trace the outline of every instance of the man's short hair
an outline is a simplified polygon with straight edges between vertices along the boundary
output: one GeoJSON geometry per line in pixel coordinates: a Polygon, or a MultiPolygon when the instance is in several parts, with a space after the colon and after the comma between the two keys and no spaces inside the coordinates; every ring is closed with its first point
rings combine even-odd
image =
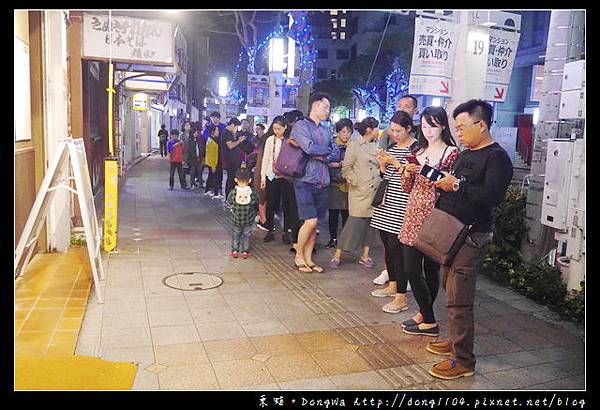
{"type": "Polygon", "coordinates": [[[312,109],[312,107],[314,103],[318,101],[323,101],[321,100],[326,99],[330,100],[330,98],[327,94],[320,92],[313,92],[309,97],[309,102],[308,100],[309,106],[309,113],[312,109]]]}
{"type": "Polygon", "coordinates": [[[229,126],[233,124],[236,126],[240,126],[241,124],[240,120],[238,118],[234,117],[233,117],[228,121],[227,126],[229,126]]]}
{"type": "Polygon", "coordinates": [[[407,98],[411,99],[415,108],[419,107],[418,106],[418,102],[416,98],[410,95],[405,95],[399,98],[398,102],[403,99],[406,98],[407,98]]]}
{"type": "Polygon", "coordinates": [[[492,123],[493,109],[490,103],[479,99],[473,99],[461,104],[454,109],[453,114],[454,120],[460,113],[467,112],[470,117],[476,121],[482,120],[487,126],[489,130],[492,123]]]}
{"type": "Polygon", "coordinates": [[[167,125],[163,124],[162,123],[161,128],[165,128],[166,126],[167,125]]]}
{"type": "Polygon", "coordinates": [[[259,123],[257,124],[255,125],[259,127],[264,131],[265,129],[265,125],[261,123],[259,123]]]}
{"type": "Polygon", "coordinates": [[[179,131],[177,129],[173,129],[170,131],[170,135],[174,135],[177,136],[179,135],[179,131]]]}
{"type": "Polygon", "coordinates": [[[209,116],[212,117],[221,118],[221,114],[217,111],[212,111],[214,112],[211,112],[209,116]]]}

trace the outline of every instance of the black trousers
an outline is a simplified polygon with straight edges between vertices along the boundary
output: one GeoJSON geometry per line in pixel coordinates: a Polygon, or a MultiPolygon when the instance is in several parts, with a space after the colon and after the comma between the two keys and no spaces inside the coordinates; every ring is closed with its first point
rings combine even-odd
{"type": "Polygon", "coordinates": [[[404,265],[404,258],[403,247],[398,238],[398,234],[394,234],[381,230],[380,231],[380,235],[384,246],[386,267],[389,275],[390,281],[395,281],[397,285],[397,293],[406,293],[408,281],[404,265]]]}
{"type": "Polygon", "coordinates": [[[209,166],[209,171],[205,188],[205,193],[212,189],[215,195],[220,194],[222,188],[223,170],[221,167],[217,166],[214,172],[209,166]]]}
{"type": "Polygon", "coordinates": [[[237,172],[239,168],[239,165],[235,165],[233,166],[229,166],[226,168],[227,174],[227,176],[225,188],[225,197],[229,196],[229,192],[236,186],[234,179],[237,172]]]}
{"type": "Polygon", "coordinates": [[[175,170],[177,170],[180,182],[182,188],[187,185],[186,184],[183,171],[182,162],[171,162],[170,171],[169,183],[170,187],[174,187],[174,178],[175,170]]]}
{"type": "Polygon", "coordinates": [[[189,161],[188,164],[190,171],[190,184],[193,184],[194,182],[198,177],[198,162],[196,161],[189,161]]]}
{"type": "Polygon", "coordinates": [[[427,257],[413,246],[403,245],[405,270],[415,298],[420,308],[420,312],[423,316],[423,323],[432,324],[436,322],[433,309],[433,305],[437,296],[440,283],[440,279],[439,275],[440,269],[440,265],[434,261],[427,257]]]}
{"type": "Polygon", "coordinates": [[[164,157],[168,155],[167,150],[167,141],[160,141],[160,151],[161,157],[164,157]]]}
{"type": "Polygon", "coordinates": [[[329,209],[329,227],[330,239],[337,239],[338,228],[339,224],[339,217],[341,213],[342,219],[342,229],[345,224],[349,216],[349,211],[344,209],[340,210],[341,209],[329,209]]]}
{"type": "Polygon", "coordinates": [[[266,216],[267,218],[265,226],[267,229],[272,230],[274,226],[274,215],[277,204],[281,201],[284,217],[284,232],[291,232],[292,238],[295,244],[297,241],[299,226],[299,221],[297,205],[295,195],[294,188],[292,183],[283,178],[276,178],[271,181],[267,179],[265,192],[266,198],[266,216]]]}

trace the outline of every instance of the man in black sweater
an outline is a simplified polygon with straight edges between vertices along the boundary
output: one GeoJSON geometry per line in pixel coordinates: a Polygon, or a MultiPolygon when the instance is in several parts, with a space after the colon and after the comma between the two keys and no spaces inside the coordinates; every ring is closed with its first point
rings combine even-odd
{"type": "Polygon", "coordinates": [[[434,184],[442,191],[435,206],[455,216],[464,223],[473,225],[467,238],[452,264],[443,268],[443,283],[446,294],[448,317],[450,330],[449,341],[430,342],[427,346],[427,350],[433,353],[452,357],[433,366],[428,372],[437,378],[452,379],[473,375],[476,361],[473,353],[474,335],[473,309],[477,276],[480,270],[492,239],[494,227],[494,211],[504,198],[512,177],[513,170],[510,158],[504,149],[493,141],[490,131],[493,110],[490,104],[481,100],[471,100],[458,106],[453,113],[459,140],[466,149],[459,154],[453,175],[444,172],[445,177],[434,184]]]}

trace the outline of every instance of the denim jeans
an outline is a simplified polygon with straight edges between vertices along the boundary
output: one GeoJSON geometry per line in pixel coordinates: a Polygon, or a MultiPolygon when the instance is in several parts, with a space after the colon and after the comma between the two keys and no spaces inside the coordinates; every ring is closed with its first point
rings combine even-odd
{"type": "Polygon", "coordinates": [[[238,226],[232,225],[232,251],[245,252],[249,251],[250,245],[250,240],[252,232],[254,227],[254,222],[252,225],[246,226],[238,226]]]}

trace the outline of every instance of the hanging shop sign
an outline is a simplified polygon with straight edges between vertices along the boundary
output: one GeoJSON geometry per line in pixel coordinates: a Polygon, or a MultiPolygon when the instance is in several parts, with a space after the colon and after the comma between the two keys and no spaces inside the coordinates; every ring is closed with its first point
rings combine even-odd
{"type": "Polygon", "coordinates": [[[295,109],[297,105],[297,99],[299,91],[299,77],[292,77],[290,78],[286,78],[283,80],[282,95],[282,108],[287,109],[295,109]]]}
{"type": "Polygon", "coordinates": [[[112,48],[111,44],[111,33],[109,29],[109,15],[85,13],[83,24],[83,37],[82,54],[83,58],[106,60],[110,57],[114,60],[126,62],[147,63],[173,65],[174,41],[173,28],[171,24],[162,20],[143,19],[124,16],[112,16],[112,48]]]}
{"type": "Polygon", "coordinates": [[[414,94],[451,97],[451,81],[458,39],[458,28],[457,24],[445,21],[420,17],[415,20],[415,32],[409,88],[409,94],[414,94]]]}
{"type": "Polygon", "coordinates": [[[247,96],[248,100],[247,115],[258,115],[265,116],[269,114],[269,92],[270,88],[269,81],[269,76],[259,75],[248,75],[248,89],[247,96]]]}
{"type": "Polygon", "coordinates": [[[133,95],[132,100],[132,109],[138,111],[147,111],[148,109],[148,95],[144,93],[138,93],[133,95]]]}
{"type": "Polygon", "coordinates": [[[520,37],[520,33],[515,31],[507,31],[490,29],[489,44],[488,61],[486,83],[486,100],[496,102],[504,102],[506,97],[520,37]]]}

